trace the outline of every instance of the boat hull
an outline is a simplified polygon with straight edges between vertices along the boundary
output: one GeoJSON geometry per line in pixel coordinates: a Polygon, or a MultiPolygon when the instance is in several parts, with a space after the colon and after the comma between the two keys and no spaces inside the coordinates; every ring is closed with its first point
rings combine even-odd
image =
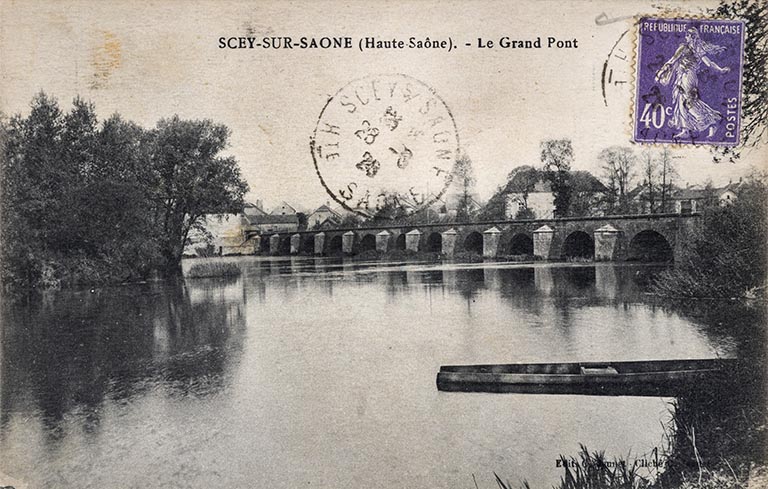
{"type": "Polygon", "coordinates": [[[691,390],[699,390],[714,383],[722,382],[735,365],[731,360],[716,359],[667,361],[539,364],[511,364],[489,365],[443,366],[437,376],[437,386],[439,391],[466,392],[605,395],[651,396],[672,397],[682,395],[691,390]]]}

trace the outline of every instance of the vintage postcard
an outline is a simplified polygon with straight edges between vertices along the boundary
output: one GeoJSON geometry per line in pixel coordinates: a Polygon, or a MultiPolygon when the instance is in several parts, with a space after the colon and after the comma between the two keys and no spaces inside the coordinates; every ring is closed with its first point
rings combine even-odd
{"type": "Polygon", "coordinates": [[[6,0],[0,11],[0,488],[450,488],[473,489],[564,488],[768,488],[766,365],[766,245],[768,241],[768,5],[764,0],[368,1],[6,0]]]}

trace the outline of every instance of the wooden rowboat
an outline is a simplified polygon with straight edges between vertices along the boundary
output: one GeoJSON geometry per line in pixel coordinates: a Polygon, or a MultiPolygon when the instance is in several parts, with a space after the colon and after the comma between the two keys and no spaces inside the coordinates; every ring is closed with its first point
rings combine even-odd
{"type": "Polygon", "coordinates": [[[736,361],[729,359],[698,359],[694,360],[663,360],[620,362],[594,362],[442,366],[437,376],[437,386],[440,391],[516,393],[604,395],[661,396],[677,396],[691,389],[700,389],[715,382],[720,382],[736,369],[736,361]]]}

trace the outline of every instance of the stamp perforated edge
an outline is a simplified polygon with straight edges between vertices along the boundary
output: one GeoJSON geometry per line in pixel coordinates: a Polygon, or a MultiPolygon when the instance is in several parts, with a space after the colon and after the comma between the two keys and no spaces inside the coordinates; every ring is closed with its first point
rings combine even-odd
{"type": "Polygon", "coordinates": [[[743,121],[743,76],[747,30],[746,19],[691,13],[678,10],[664,10],[664,11],[639,14],[633,16],[629,29],[632,48],[632,55],[629,69],[631,90],[631,96],[628,122],[625,128],[631,144],[646,147],[665,147],[674,149],[691,148],[704,148],[709,149],[722,147],[733,148],[741,145],[741,133],[743,121]],[[742,45],[739,69],[739,131],[737,140],[734,144],[702,143],[694,141],[687,143],[644,141],[635,141],[634,136],[635,110],[637,102],[637,67],[639,56],[639,40],[640,19],[647,17],[674,20],[704,20],[733,22],[740,20],[742,27],[741,41],[742,45]]]}

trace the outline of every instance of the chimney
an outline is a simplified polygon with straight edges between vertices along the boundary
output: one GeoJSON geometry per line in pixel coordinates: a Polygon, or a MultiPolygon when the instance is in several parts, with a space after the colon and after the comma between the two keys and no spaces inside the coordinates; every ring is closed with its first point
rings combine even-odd
{"type": "Polygon", "coordinates": [[[257,199],[255,205],[259,210],[263,210],[262,201],[261,199],[257,199]]]}

